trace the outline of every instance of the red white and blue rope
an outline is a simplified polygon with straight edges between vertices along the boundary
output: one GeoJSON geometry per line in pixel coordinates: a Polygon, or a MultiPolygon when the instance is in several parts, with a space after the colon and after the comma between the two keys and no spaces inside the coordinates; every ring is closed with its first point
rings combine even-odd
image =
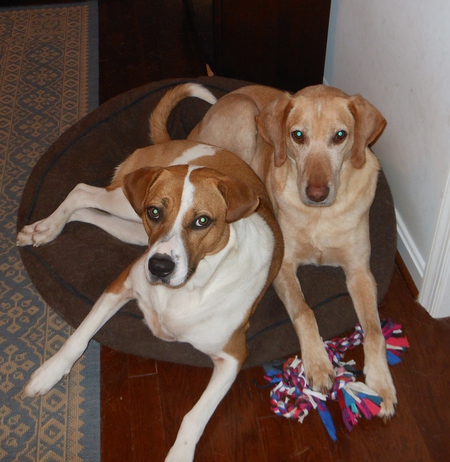
{"type": "MultiPolygon", "coordinates": [[[[302,423],[304,419],[313,409],[317,410],[331,438],[337,440],[335,427],[327,406],[327,401],[338,401],[346,427],[350,432],[361,416],[369,419],[378,414],[382,400],[377,394],[362,382],[357,382],[356,378],[363,373],[354,369],[354,361],[342,362],[345,352],[359,345],[363,344],[364,336],[361,326],[357,324],[351,336],[326,341],[325,346],[330,360],[334,367],[336,375],[334,385],[327,395],[315,391],[310,388],[305,376],[303,362],[297,357],[287,359],[281,368],[266,366],[266,372],[265,379],[274,384],[270,396],[270,407],[275,414],[288,418],[293,418],[302,423]]],[[[387,358],[390,365],[394,365],[401,361],[401,355],[409,346],[407,339],[402,335],[402,327],[389,319],[382,322],[382,331],[386,341],[387,358]]]]}

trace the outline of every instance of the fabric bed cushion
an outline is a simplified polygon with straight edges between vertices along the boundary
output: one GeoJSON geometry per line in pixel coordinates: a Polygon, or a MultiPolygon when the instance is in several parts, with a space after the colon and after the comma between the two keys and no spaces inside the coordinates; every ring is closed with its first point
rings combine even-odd
{"type": "MultiPolygon", "coordinates": [[[[154,107],[169,88],[189,80],[203,84],[218,97],[249,83],[220,77],[202,77],[195,79],[175,79],[152,83],[125,93],[107,102],[70,128],[52,145],[35,166],[26,184],[18,213],[18,228],[47,216],[53,212],[77,183],[81,182],[101,187],[107,186],[117,165],[136,149],[149,144],[148,119],[154,107]]],[[[37,248],[29,247],[20,248],[20,253],[27,271],[44,300],[72,326],[77,327],[89,312],[93,304],[110,283],[146,249],[123,243],[94,226],[75,222],[69,223],[55,241],[37,248]]],[[[160,360],[199,366],[211,366],[210,359],[187,344],[165,342],[154,337],[142,320],[142,315],[135,302],[129,302],[93,337],[98,341],[119,351],[160,360]]],[[[341,334],[353,328],[358,319],[347,291],[344,273],[340,268],[306,266],[299,268],[298,273],[307,302],[314,308],[320,332],[324,340],[341,334]]],[[[285,309],[271,287],[252,318],[248,336],[249,356],[244,367],[250,367],[299,352],[299,342],[285,309]]],[[[378,286],[379,303],[386,293],[393,270],[396,248],[396,224],[392,197],[384,174],[380,172],[376,196],[370,212],[371,256],[371,267],[378,286]]],[[[209,108],[208,104],[196,98],[189,98],[178,105],[169,119],[169,131],[174,139],[184,139],[209,108]]]]}

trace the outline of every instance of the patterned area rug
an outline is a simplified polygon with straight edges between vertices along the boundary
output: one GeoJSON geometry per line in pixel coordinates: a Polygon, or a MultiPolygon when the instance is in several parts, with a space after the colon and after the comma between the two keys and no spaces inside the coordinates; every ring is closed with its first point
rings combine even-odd
{"type": "Polygon", "coordinates": [[[99,360],[99,345],[92,341],[85,355],[76,365],[69,376],[42,398],[26,399],[22,398],[22,389],[34,369],[58,350],[72,330],[42,299],[28,278],[15,245],[17,211],[23,189],[31,170],[41,155],[66,129],[98,105],[97,4],[93,1],[79,3],[31,8],[0,9],[0,300],[0,461],[100,461],[99,360]]]}

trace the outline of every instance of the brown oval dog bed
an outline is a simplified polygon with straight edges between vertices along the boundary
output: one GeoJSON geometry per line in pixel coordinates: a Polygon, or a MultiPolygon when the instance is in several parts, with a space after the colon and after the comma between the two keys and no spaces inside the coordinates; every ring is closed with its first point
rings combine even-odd
{"type": "MultiPolygon", "coordinates": [[[[154,83],[132,90],[109,101],[81,120],[60,137],[43,156],[34,168],[25,188],[18,213],[18,229],[52,213],[77,183],[82,182],[103,187],[108,185],[115,167],[136,149],[149,144],[148,118],[156,104],[168,89],[187,80],[180,79],[154,83]]],[[[78,326],[90,310],[94,302],[123,269],[143,252],[143,248],[122,243],[94,226],[81,223],[69,223],[56,240],[39,248],[23,247],[20,251],[26,269],[37,288],[49,305],[74,327],[78,326]]],[[[200,366],[211,365],[209,358],[186,344],[164,342],[154,337],[142,321],[141,313],[134,302],[126,305],[94,337],[97,341],[121,351],[155,359],[200,366]]],[[[328,339],[341,334],[353,327],[357,320],[346,286],[344,273],[340,268],[306,266],[299,269],[298,273],[307,302],[314,308],[322,338],[328,339]]],[[[248,337],[249,356],[244,367],[249,367],[299,352],[299,342],[284,307],[271,288],[252,317],[248,337]]],[[[396,225],[392,197],[385,177],[381,171],[376,196],[370,214],[370,228],[372,248],[371,267],[378,286],[378,298],[380,302],[386,292],[392,275],[396,248],[396,225]]],[[[188,98],[176,108],[169,121],[169,131],[174,139],[184,139],[209,108],[208,104],[195,98],[188,98]]],[[[217,77],[203,77],[189,80],[204,84],[218,97],[248,83],[217,77]]]]}

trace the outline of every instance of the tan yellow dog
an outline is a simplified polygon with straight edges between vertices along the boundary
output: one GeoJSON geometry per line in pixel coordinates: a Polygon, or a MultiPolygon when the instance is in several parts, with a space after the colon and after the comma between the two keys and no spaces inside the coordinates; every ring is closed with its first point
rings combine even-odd
{"type": "MultiPolygon", "coordinates": [[[[394,414],[397,400],[395,388],[387,364],[384,339],[381,331],[377,307],[376,284],[370,269],[369,210],[375,194],[379,165],[369,146],[374,143],[385,127],[385,119],[375,107],[359,95],[350,96],[337,89],[321,85],[308,87],[293,95],[268,87],[252,85],[240,88],[219,99],[189,135],[189,139],[215,144],[236,153],[253,168],[266,185],[284,236],[286,249],[282,267],[274,283],[277,292],[287,309],[298,334],[307,378],[314,389],[324,391],[331,386],[334,373],[320,337],[314,315],[305,302],[296,272],[299,265],[306,264],[341,266],[345,272],[349,292],[365,335],[365,367],[366,383],[383,398],[380,416],[386,419],[394,414]]],[[[177,103],[188,96],[204,98],[205,88],[195,84],[187,84],[176,87],[165,95],[153,112],[150,127],[154,142],[159,143],[170,139],[166,126],[168,116],[177,103]]]]}

